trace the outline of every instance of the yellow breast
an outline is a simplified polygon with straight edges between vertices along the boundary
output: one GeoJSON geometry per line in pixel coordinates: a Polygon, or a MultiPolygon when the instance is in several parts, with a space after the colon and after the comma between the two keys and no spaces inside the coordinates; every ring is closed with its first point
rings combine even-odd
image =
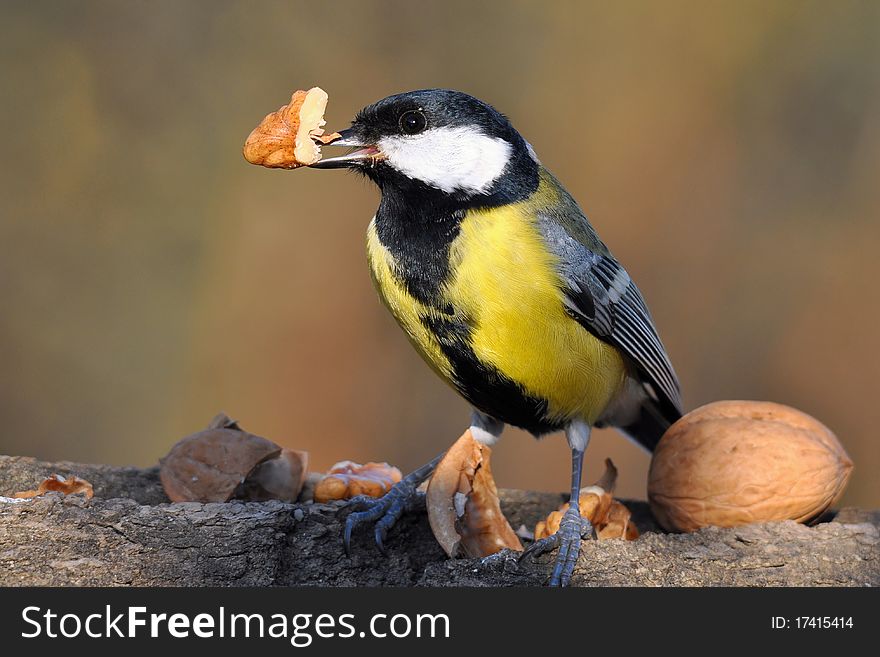
{"type": "Polygon", "coordinates": [[[422,319],[433,311],[409,294],[393,271],[395,264],[393,256],[378,238],[374,219],[369,225],[367,233],[367,255],[374,284],[383,302],[403,329],[416,349],[433,370],[448,383],[452,384],[452,369],[435,336],[425,326],[422,319]]]}
{"type": "MultiPolygon", "coordinates": [[[[579,417],[593,423],[621,388],[626,369],[618,350],[593,336],[566,313],[554,255],[543,245],[532,208],[526,202],[493,209],[469,212],[462,221],[459,234],[450,246],[450,275],[441,289],[443,301],[465,316],[472,327],[470,346],[478,360],[518,383],[530,396],[547,401],[548,418],[558,420],[579,417]]],[[[424,359],[447,383],[453,379],[453,368],[434,335],[421,319],[436,312],[411,296],[394,273],[395,262],[390,252],[382,245],[372,222],[368,231],[368,255],[374,281],[382,299],[424,359]]]]}
{"type": "Polygon", "coordinates": [[[477,357],[520,384],[530,395],[547,400],[549,416],[555,418],[582,417],[590,422],[595,421],[621,387],[626,368],[617,350],[593,336],[564,311],[561,283],[555,269],[555,257],[543,244],[531,209],[524,203],[467,214],[451,252],[454,274],[447,286],[446,295],[449,301],[475,319],[472,346],[477,357]]]}

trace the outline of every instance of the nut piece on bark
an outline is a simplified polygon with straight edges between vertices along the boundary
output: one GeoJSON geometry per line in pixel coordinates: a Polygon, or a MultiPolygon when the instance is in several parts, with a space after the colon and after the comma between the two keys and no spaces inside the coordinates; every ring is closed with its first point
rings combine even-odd
{"type": "Polygon", "coordinates": [[[631,521],[631,514],[628,508],[623,504],[617,500],[613,500],[602,525],[597,528],[597,536],[599,540],[603,540],[621,538],[631,541],[636,539],[639,535],[638,529],[631,521]]]}
{"type": "Polygon", "coordinates": [[[457,557],[460,550],[468,557],[482,557],[496,553],[505,548],[522,551],[522,544],[501,511],[497,490],[490,468],[491,449],[475,440],[468,429],[446,453],[435,471],[428,485],[426,499],[429,522],[435,537],[449,557],[457,557]]]}
{"type": "Polygon", "coordinates": [[[335,464],[317,484],[314,491],[314,501],[320,503],[337,500],[349,499],[356,496],[361,495],[377,498],[388,492],[392,486],[401,480],[402,475],[399,469],[384,462],[380,463],[370,462],[362,465],[351,461],[342,461],[335,464]]]}
{"type": "Polygon", "coordinates": [[[65,477],[57,473],[51,475],[42,482],[36,490],[21,491],[14,494],[15,498],[25,499],[37,497],[49,492],[60,492],[65,495],[78,494],[83,494],[88,499],[93,498],[93,486],[86,480],[73,476],[65,477]]]}
{"type": "Polygon", "coordinates": [[[290,103],[267,115],[248,137],[243,148],[243,155],[248,162],[270,168],[283,168],[290,169],[313,164],[321,159],[321,149],[317,142],[328,144],[340,137],[338,133],[325,136],[322,126],[326,124],[323,117],[328,99],[326,92],[316,86],[308,91],[298,90],[292,95],[290,103]]]}
{"type": "Polygon", "coordinates": [[[284,448],[278,456],[261,462],[248,474],[246,480],[238,486],[233,496],[236,499],[252,501],[263,501],[275,499],[290,502],[296,501],[302,489],[306,479],[309,459],[309,455],[307,451],[292,450],[284,448]]]}
{"type": "Polygon", "coordinates": [[[160,478],[165,492],[172,501],[224,502],[232,498],[239,486],[257,466],[267,460],[279,456],[281,449],[277,444],[242,430],[237,423],[221,413],[211,423],[208,428],[185,438],[178,442],[160,462],[160,478]]]}
{"type": "Polygon", "coordinates": [[[662,526],[671,531],[691,531],[710,525],[728,527],[750,523],[789,519],[806,522],[817,517],[837,500],[843,492],[852,471],[853,463],[833,433],[815,418],[793,408],[769,402],[743,401],[719,401],[696,409],[673,424],[662,437],[654,453],[649,473],[648,494],[652,512],[662,526]]]}
{"type": "MultiPolygon", "coordinates": [[[[597,532],[597,537],[601,540],[616,538],[623,538],[634,541],[639,536],[637,528],[630,521],[630,513],[626,506],[613,498],[618,472],[611,459],[605,459],[606,469],[602,476],[595,484],[581,489],[579,496],[579,508],[581,516],[590,520],[597,532]]],[[[546,519],[538,522],[535,528],[535,540],[555,534],[558,530],[562,519],[570,505],[566,502],[557,510],[550,513],[546,519]]]]}

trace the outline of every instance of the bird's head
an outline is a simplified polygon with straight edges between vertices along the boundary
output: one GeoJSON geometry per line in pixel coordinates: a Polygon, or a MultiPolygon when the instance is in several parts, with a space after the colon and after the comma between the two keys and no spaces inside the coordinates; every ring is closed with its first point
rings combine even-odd
{"type": "Polygon", "coordinates": [[[393,95],[366,107],[358,113],[351,126],[332,144],[353,148],[348,154],[319,161],[312,168],[347,168],[361,172],[376,183],[384,192],[412,193],[470,202],[481,200],[490,204],[511,202],[527,196],[537,185],[539,163],[532,148],[514,128],[506,117],[489,105],[465,93],[450,90],[430,89],[393,95]]]}

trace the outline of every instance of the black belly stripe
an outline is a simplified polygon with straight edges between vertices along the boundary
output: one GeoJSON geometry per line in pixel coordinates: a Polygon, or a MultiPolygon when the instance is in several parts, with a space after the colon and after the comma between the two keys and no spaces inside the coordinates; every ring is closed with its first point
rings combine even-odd
{"type": "Polygon", "coordinates": [[[422,322],[437,338],[441,348],[452,366],[453,382],[460,394],[479,410],[510,425],[519,427],[539,436],[562,428],[563,422],[547,419],[547,400],[529,395],[513,380],[478,359],[470,346],[471,328],[466,321],[456,315],[442,316],[434,315],[422,317],[422,322]]]}
{"type": "Polygon", "coordinates": [[[546,419],[548,401],[529,395],[514,381],[478,359],[470,345],[471,326],[443,296],[443,287],[451,274],[450,252],[468,210],[496,207],[524,200],[534,193],[539,183],[538,165],[529,155],[523,139],[513,132],[512,138],[517,147],[506,172],[489,191],[478,196],[444,192],[409,178],[386,166],[367,172],[382,188],[382,196],[375,220],[377,238],[393,257],[393,274],[409,295],[433,311],[429,317],[423,317],[422,322],[436,337],[451,366],[453,382],[459,393],[478,409],[506,423],[523,428],[536,435],[558,430],[563,423],[546,419]]]}
{"type": "Polygon", "coordinates": [[[363,171],[378,183],[383,193],[375,219],[378,240],[392,255],[396,264],[394,272],[409,294],[425,305],[437,305],[440,300],[442,287],[450,274],[450,247],[459,234],[461,224],[468,210],[498,207],[527,199],[536,191],[540,182],[538,164],[531,157],[525,143],[519,135],[512,131],[510,140],[518,145],[505,172],[488,191],[477,196],[460,193],[448,193],[407,177],[387,165],[363,171]]]}
{"type": "Polygon", "coordinates": [[[410,295],[425,305],[436,305],[440,300],[442,286],[450,274],[449,254],[452,243],[458,235],[465,211],[446,203],[415,202],[411,199],[405,203],[391,192],[384,192],[375,219],[375,227],[379,241],[394,257],[394,274],[410,295]]]}

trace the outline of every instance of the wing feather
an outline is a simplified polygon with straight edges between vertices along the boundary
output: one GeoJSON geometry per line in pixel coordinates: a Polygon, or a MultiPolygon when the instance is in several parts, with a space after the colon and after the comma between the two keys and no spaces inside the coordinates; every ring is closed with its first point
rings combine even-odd
{"type": "Polygon", "coordinates": [[[616,346],[626,354],[642,374],[654,398],[665,400],[681,415],[682,403],[679,382],[654,325],[651,315],[640,292],[624,268],[608,252],[600,253],[570,235],[560,223],[548,217],[542,224],[542,230],[550,247],[559,258],[559,270],[566,288],[564,302],[570,315],[596,336],[616,346]]]}

